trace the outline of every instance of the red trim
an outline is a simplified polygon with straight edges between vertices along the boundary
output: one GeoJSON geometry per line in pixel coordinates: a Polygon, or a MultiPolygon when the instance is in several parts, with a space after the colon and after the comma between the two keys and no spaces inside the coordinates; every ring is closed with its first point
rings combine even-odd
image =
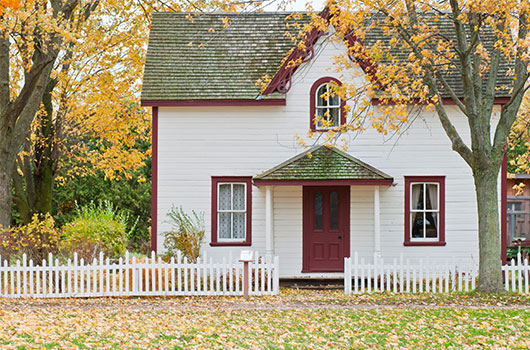
{"type": "MultiPolygon", "coordinates": [[[[314,46],[319,38],[327,34],[327,32],[314,27],[307,35],[302,46],[299,46],[293,49],[289,55],[283,62],[279,70],[278,71],[269,83],[267,87],[262,94],[265,95],[271,94],[275,92],[283,93],[284,94],[288,92],[292,86],[291,81],[293,75],[301,64],[310,61],[314,56],[314,46]]],[[[326,7],[321,14],[321,15],[327,22],[330,17],[329,8],[326,7]]]]}
{"type": "Polygon", "coordinates": [[[337,179],[339,180],[252,180],[255,186],[321,186],[372,186],[376,185],[383,186],[389,186],[393,184],[393,180],[379,180],[375,179],[371,180],[337,179]]]}
{"type": "MultiPolygon", "coordinates": [[[[373,106],[374,105],[394,105],[397,103],[394,101],[385,101],[385,99],[374,98],[371,102],[373,106]]],[[[495,98],[494,100],[494,104],[497,105],[503,105],[509,102],[510,98],[495,98]]],[[[442,100],[442,104],[445,105],[456,105],[456,102],[451,98],[443,98],[442,100]]],[[[424,102],[420,103],[417,99],[413,99],[410,104],[416,104],[425,105],[428,103],[424,102]]],[[[461,98],[460,100],[463,104],[464,102],[465,98],[461,98]]]]}
{"type": "Polygon", "coordinates": [[[405,176],[404,190],[405,194],[405,214],[404,219],[405,223],[404,236],[404,246],[446,246],[445,237],[445,176],[405,176]],[[411,182],[439,182],[439,190],[440,195],[439,202],[439,208],[440,206],[439,214],[438,241],[423,242],[419,241],[411,241],[410,234],[410,188],[411,182]]]}
{"type": "Polygon", "coordinates": [[[228,99],[226,100],[169,100],[165,101],[149,100],[141,100],[141,106],[152,106],[175,107],[183,107],[198,106],[202,107],[207,106],[286,106],[286,99],[267,99],[263,100],[239,99],[228,99]]]}
{"type": "Polygon", "coordinates": [[[212,195],[211,200],[211,239],[210,246],[251,246],[252,212],[252,177],[248,176],[234,176],[228,177],[212,176],[212,187],[211,191],[212,195]],[[246,215],[246,240],[239,242],[218,242],[217,237],[217,218],[218,214],[217,209],[217,186],[219,182],[246,183],[247,185],[247,201],[246,206],[247,210],[246,215]]]}
{"type": "Polygon", "coordinates": [[[500,220],[501,226],[500,230],[501,234],[501,257],[503,265],[507,263],[507,215],[507,175],[508,177],[507,168],[507,154],[505,154],[502,164],[501,169],[501,211],[500,220]]]}
{"type": "MultiPolygon", "coordinates": [[[[326,83],[335,82],[338,86],[342,86],[342,82],[337,79],[333,77],[324,77],[317,80],[312,86],[310,90],[310,97],[309,95],[310,103],[310,129],[315,132],[325,132],[330,129],[316,129],[315,121],[316,109],[316,94],[317,90],[322,84],[326,83]]],[[[344,125],[346,122],[346,113],[345,108],[346,104],[344,100],[341,99],[340,116],[340,125],[344,125]]]]}
{"type": "Polygon", "coordinates": [[[152,110],[152,170],[151,179],[152,183],[151,188],[151,244],[151,250],[157,252],[157,210],[158,190],[157,192],[158,184],[158,107],[153,107],[152,110]]]}

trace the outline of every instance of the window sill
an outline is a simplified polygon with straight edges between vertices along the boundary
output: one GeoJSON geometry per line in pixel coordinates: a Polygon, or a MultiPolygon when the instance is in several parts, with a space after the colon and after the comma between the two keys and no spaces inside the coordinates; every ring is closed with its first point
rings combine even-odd
{"type": "Polygon", "coordinates": [[[251,242],[212,242],[211,241],[210,246],[216,247],[214,246],[251,246],[251,242]]]}
{"type": "Polygon", "coordinates": [[[416,241],[410,242],[412,241],[407,241],[402,244],[405,246],[445,246],[447,242],[443,241],[428,241],[422,242],[416,241]]]}

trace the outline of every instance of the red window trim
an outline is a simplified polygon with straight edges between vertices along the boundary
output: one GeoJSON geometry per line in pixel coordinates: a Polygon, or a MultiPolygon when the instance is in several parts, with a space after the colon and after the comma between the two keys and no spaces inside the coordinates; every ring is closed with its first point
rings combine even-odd
{"type": "MultiPolygon", "coordinates": [[[[325,132],[330,129],[316,129],[315,121],[316,107],[315,95],[317,90],[319,86],[325,83],[334,82],[339,86],[342,86],[342,82],[335,78],[331,77],[324,77],[317,80],[312,86],[310,90],[310,129],[314,132],[325,132]]],[[[340,117],[340,125],[344,125],[346,123],[345,102],[344,100],[341,100],[340,117]]]]}
{"type": "Polygon", "coordinates": [[[404,219],[405,223],[404,238],[404,246],[446,246],[445,235],[445,176],[405,176],[405,182],[404,186],[405,196],[405,214],[404,219]],[[439,223],[438,241],[411,241],[410,234],[410,186],[412,182],[438,182],[440,187],[439,189],[440,193],[439,203],[440,207],[439,216],[440,214],[439,223]]]}
{"type": "Polygon", "coordinates": [[[251,216],[252,208],[252,176],[234,176],[228,177],[212,176],[211,219],[211,239],[210,246],[250,246],[251,242],[252,214],[251,216]],[[217,210],[218,206],[217,200],[218,188],[218,184],[223,182],[238,183],[246,183],[247,195],[246,202],[247,200],[246,206],[247,210],[246,215],[246,237],[245,241],[237,242],[218,242],[217,235],[217,230],[218,214],[217,210]]]}

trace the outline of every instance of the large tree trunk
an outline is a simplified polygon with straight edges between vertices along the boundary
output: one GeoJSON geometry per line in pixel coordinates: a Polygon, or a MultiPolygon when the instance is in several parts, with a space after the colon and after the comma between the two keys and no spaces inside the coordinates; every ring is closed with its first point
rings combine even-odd
{"type": "Polygon", "coordinates": [[[503,292],[503,281],[501,267],[501,245],[499,225],[498,184],[498,166],[496,171],[492,168],[482,171],[477,171],[473,173],[474,178],[477,202],[479,231],[479,277],[477,291],[482,292],[503,292]]]}
{"type": "Polygon", "coordinates": [[[12,200],[11,189],[11,176],[8,167],[4,167],[5,163],[0,158],[0,228],[6,228],[10,226],[10,213],[12,200]]]}

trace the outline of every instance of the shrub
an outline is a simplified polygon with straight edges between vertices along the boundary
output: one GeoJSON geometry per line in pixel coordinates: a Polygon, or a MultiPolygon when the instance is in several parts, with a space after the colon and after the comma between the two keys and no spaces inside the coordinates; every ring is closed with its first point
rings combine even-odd
{"type": "Polygon", "coordinates": [[[35,263],[39,263],[51,253],[56,254],[58,251],[60,239],[60,232],[55,226],[54,220],[50,214],[42,215],[36,214],[32,217],[32,221],[26,225],[0,230],[0,253],[2,258],[6,258],[11,260],[21,258],[23,254],[27,255],[28,259],[33,259],[35,263]]]}
{"type": "Polygon", "coordinates": [[[176,208],[173,206],[166,216],[170,219],[166,222],[171,224],[172,230],[168,232],[165,232],[165,237],[164,246],[167,251],[166,256],[176,256],[177,251],[181,251],[184,256],[191,262],[196,262],[200,254],[201,245],[203,242],[205,233],[204,222],[204,213],[197,214],[194,210],[191,215],[187,214],[183,211],[182,207],[176,208]]]}
{"type": "Polygon", "coordinates": [[[77,218],[63,227],[65,237],[63,243],[62,248],[65,253],[71,257],[77,251],[79,258],[85,259],[85,261],[91,261],[95,258],[102,252],[108,257],[115,258],[122,256],[126,252],[127,238],[127,215],[115,208],[111,202],[107,201],[101,201],[98,205],[91,203],[78,209],[77,218]]]}

